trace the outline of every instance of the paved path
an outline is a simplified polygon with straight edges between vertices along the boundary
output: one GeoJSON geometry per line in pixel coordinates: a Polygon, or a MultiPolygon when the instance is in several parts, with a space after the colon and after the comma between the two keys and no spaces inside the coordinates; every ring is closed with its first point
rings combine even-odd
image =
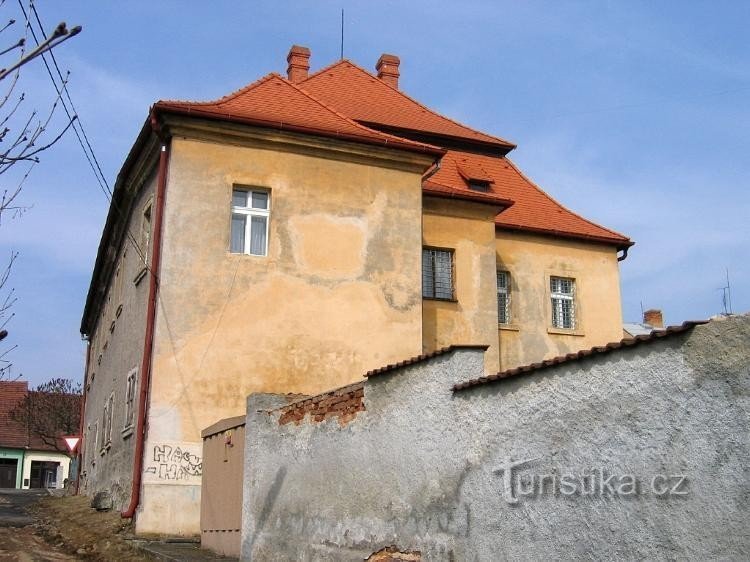
{"type": "Polygon", "coordinates": [[[41,498],[47,495],[47,490],[28,490],[0,489],[0,561],[35,562],[47,562],[79,560],[49,546],[37,533],[33,524],[35,520],[25,509],[30,506],[41,498]]]}

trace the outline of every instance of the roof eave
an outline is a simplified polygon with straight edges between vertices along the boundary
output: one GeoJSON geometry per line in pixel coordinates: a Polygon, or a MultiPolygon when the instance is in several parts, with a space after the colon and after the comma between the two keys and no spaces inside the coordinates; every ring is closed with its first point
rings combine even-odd
{"type": "Polygon", "coordinates": [[[496,229],[520,232],[530,232],[535,234],[581,240],[596,243],[615,246],[619,250],[627,249],[635,245],[635,242],[629,239],[623,239],[611,238],[580,233],[575,233],[553,229],[548,229],[519,225],[508,225],[495,223],[496,229]]]}
{"type": "Polygon", "coordinates": [[[446,153],[445,149],[424,144],[416,144],[408,142],[401,142],[396,139],[379,139],[334,131],[325,130],[280,122],[218,113],[198,108],[179,107],[158,103],[153,106],[154,111],[169,113],[176,115],[198,117],[211,120],[229,122],[308,134],[384,147],[392,147],[396,149],[439,157],[446,153]]]}
{"type": "Polygon", "coordinates": [[[117,176],[112,194],[112,198],[98,248],[94,266],[83,312],[80,328],[81,336],[90,335],[94,322],[91,316],[96,294],[97,281],[102,272],[106,259],[107,250],[116,225],[120,219],[116,201],[120,198],[124,183],[130,174],[131,169],[146,146],[153,132],[153,111],[150,111],[117,176]]]}

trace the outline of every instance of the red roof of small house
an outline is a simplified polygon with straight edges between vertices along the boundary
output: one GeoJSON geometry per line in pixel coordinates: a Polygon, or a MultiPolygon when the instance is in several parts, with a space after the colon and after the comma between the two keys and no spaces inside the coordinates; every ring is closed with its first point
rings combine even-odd
{"type": "Polygon", "coordinates": [[[501,149],[503,153],[515,147],[511,142],[473,129],[446,117],[430,109],[348,60],[341,60],[315,73],[300,83],[301,88],[332,106],[342,113],[355,120],[364,124],[373,124],[482,143],[501,149]]]}
{"type": "Polygon", "coordinates": [[[153,110],[246,124],[318,135],[384,146],[391,146],[401,149],[440,156],[445,150],[428,144],[401,138],[365,127],[335,110],[277,74],[272,73],[218,100],[206,102],[165,100],[154,103],[153,110]]]}
{"type": "Polygon", "coordinates": [[[586,239],[594,241],[614,244],[620,247],[627,247],[633,244],[627,237],[590,221],[571,211],[560,204],[527,178],[507,157],[495,157],[465,152],[448,151],[442,159],[440,169],[425,182],[425,189],[435,189],[439,187],[456,190],[469,190],[469,181],[480,178],[466,176],[475,176],[485,174],[492,192],[513,202],[511,206],[497,215],[495,223],[498,229],[533,231],[558,236],[586,239]]]}
{"type": "Polygon", "coordinates": [[[0,384],[0,447],[15,448],[26,448],[28,444],[28,433],[24,425],[12,419],[10,414],[24,398],[28,391],[28,383],[25,381],[2,381],[0,384]]]}
{"type": "Polygon", "coordinates": [[[25,424],[14,420],[10,414],[19,406],[29,392],[27,381],[0,381],[0,447],[47,451],[65,451],[65,444],[61,437],[56,439],[57,443],[57,448],[43,441],[40,437],[29,432],[25,424]]]}

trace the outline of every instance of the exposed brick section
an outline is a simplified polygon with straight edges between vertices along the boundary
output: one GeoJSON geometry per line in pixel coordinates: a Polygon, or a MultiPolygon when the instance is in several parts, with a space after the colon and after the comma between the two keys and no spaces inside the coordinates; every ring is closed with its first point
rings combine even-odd
{"type": "Polygon", "coordinates": [[[279,420],[280,425],[291,423],[298,425],[308,418],[311,422],[316,423],[337,417],[341,426],[345,425],[354,419],[358,412],[365,411],[364,398],[364,383],[360,382],[330,391],[329,392],[294,402],[277,410],[281,414],[279,420]]]}
{"type": "Polygon", "coordinates": [[[640,335],[633,338],[627,338],[617,342],[608,343],[604,346],[598,346],[524,366],[518,367],[487,376],[456,384],[452,387],[453,391],[457,391],[533,372],[553,366],[578,360],[595,355],[605,354],[617,349],[654,342],[662,338],[692,330],[695,326],[709,323],[705,320],[700,321],[687,321],[678,326],[671,326],[661,331],[654,331],[647,335],[640,335]]]}
{"type": "Polygon", "coordinates": [[[421,562],[421,552],[417,551],[402,551],[394,545],[382,549],[374,553],[368,558],[366,562],[421,562]]]}

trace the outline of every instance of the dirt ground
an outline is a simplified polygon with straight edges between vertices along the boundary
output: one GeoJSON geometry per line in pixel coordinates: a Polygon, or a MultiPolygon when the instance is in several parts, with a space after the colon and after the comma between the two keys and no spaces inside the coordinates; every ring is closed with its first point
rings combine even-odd
{"type": "MultiPolygon", "coordinates": [[[[46,497],[31,506],[30,510],[37,520],[34,526],[23,528],[35,531],[40,536],[44,537],[49,544],[71,556],[67,558],[48,558],[42,560],[85,560],[108,561],[150,561],[154,559],[132,547],[126,538],[133,536],[130,521],[121,518],[119,512],[99,512],[89,507],[89,499],[83,496],[67,496],[65,497],[46,497]]],[[[36,560],[39,558],[28,558],[28,560],[36,560]]]]}

